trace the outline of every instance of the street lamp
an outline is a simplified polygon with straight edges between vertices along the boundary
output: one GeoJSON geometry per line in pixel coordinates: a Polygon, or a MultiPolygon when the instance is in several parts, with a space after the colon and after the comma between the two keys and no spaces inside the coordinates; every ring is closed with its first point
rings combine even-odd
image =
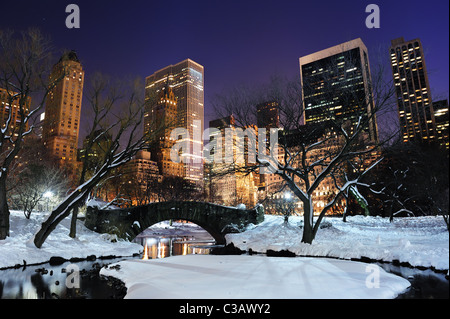
{"type": "Polygon", "coordinates": [[[289,200],[288,201],[292,198],[292,196],[290,192],[286,192],[284,195],[285,200],[289,200]]]}
{"type": "Polygon", "coordinates": [[[47,198],[47,212],[49,209],[49,202],[50,198],[54,195],[53,194],[51,191],[46,191],[43,195],[44,198],[47,198]]]}

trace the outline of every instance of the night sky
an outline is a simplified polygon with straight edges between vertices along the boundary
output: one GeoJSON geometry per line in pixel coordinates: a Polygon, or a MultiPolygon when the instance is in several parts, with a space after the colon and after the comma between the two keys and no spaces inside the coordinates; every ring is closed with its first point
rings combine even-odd
{"type": "Polygon", "coordinates": [[[165,0],[127,1],[44,0],[28,1],[15,0],[1,5],[0,29],[23,30],[31,26],[40,28],[52,38],[54,45],[58,50],[69,49],[76,50],[86,72],[85,83],[89,81],[89,74],[99,71],[119,77],[130,76],[144,77],[165,66],[190,58],[205,66],[205,120],[214,119],[209,102],[214,95],[226,93],[228,88],[244,84],[266,83],[271,75],[281,75],[291,78],[299,73],[299,57],[360,37],[368,48],[372,66],[382,60],[389,67],[388,48],[392,39],[403,36],[407,40],[420,37],[424,48],[433,100],[448,98],[449,76],[449,0],[407,1],[365,1],[361,0],[321,1],[280,0],[274,1],[233,0],[223,1],[210,0],[172,1],[165,0]],[[81,12],[81,29],[66,29],[65,22],[67,15],[65,8],[68,3],[78,4],[81,12]],[[366,16],[365,7],[374,2],[380,7],[381,25],[380,29],[368,29],[365,25],[366,16]]]}

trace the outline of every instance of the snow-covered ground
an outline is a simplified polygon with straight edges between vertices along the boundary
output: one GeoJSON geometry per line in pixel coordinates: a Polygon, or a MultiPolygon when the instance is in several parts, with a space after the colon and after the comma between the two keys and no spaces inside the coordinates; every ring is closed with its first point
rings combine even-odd
{"type": "MultiPolygon", "coordinates": [[[[393,298],[405,290],[410,284],[406,279],[390,274],[373,264],[338,259],[305,257],[297,258],[249,256],[244,255],[234,256],[191,255],[149,260],[130,260],[119,262],[120,269],[110,268],[101,270],[102,274],[116,277],[124,281],[128,289],[126,298],[249,298],[253,299],[266,298],[393,298]]],[[[387,219],[360,216],[350,217],[345,224],[340,218],[329,218],[323,221],[324,228],[320,229],[312,245],[301,243],[302,231],[299,226],[303,221],[300,217],[291,217],[289,224],[284,224],[283,217],[266,215],[264,222],[258,225],[250,225],[245,232],[226,235],[227,241],[244,250],[252,249],[257,252],[288,250],[298,255],[327,256],[345,259],[366,257],[379,260],[407,262],[415,266],[435,267],[437,269],[448,269],[449,249],[449,234],[441,217],[397,218],[391,224],[387,219]]]]}
{"type": "Polygon", "coordinates": [[[36,248],[33,243],[34,234],[39,230],[42,222],[46,219],[47,213],[34,212],[29,220],[25,218],[23,212],[17,211],[11,211],[10,222],[11,227],[10,232],[10,236],[4,240],[0,240],[0,268],[13,266],[17,264],[24,264],[24,259],[27,264],[44,262],[49,260],[52,256],[59,256],[68,259],[74,257],[85,258],[90,255],[103,256],[111,255],[122,256],[129,256],[142,251],[142,246],[137,244],[126,241],[120,240],[116,242],[111,242],[111,236],[104,234],[101,235],[85,228],[82,222],[78,222],[77,229],[77,238],[73,239],[68,236],[70,227],[70,217],[63,220],[46,240],[41,249],[36,248]]]}
{"type": "Polygon", "coordinates": [[[302,217],[290,217],[289,224],[285,225],[281,216],[265,215],[265,221],[257,225],[251,225],[244,233],[230,234],[226,235],[227,243],[232,243],[237,247],[243,250],[251,249],[256,252],[264,253],[269,249],[276,251],[288,250],[298,255],[335,257],[345,259],[365,257],[389,262],[395,260],[408,263],[414,266],[432,267],[442,270],[449,270],[449,235],[442,216],[437,216],[406,218],[396,218],[391,224],[387,218],[358,216],[350,216],[345,223],[339,218],[325,218],[321,225],[329,227],[319,229],[316,238],[311,245],[301,243],[302,231],[298,226],[302,223],[302,217]]]}
{"type": "MultiPolygon", "coordinates": [[[[388,273],[374,265],[346,260],[319,258],[285,258],[281,257],[190,255],[144,261],[130,260],[120,262],[121,270],[103,269],[101,273],[118,277],[124,281],[129,289],[127,297],[132,298],[333,298],[390,298],[402,292],[410,283],[406,280],[388,273]],[[371,282],[380,284],[379,288],[371,286],[371,282]]],[[[366,257],[379,260],[407,262],[411,265],[449,269],[449,234],[441,217],[396,218],[392,224],[385,218],[359,216],[349,217],[347,224],[338,218],[327,218],[322,222],[325,228],[320,229],[312,245],[301,244],[301,217],[291,217],[289,224],[283,224],[283,217],[266,215],[264,223],[249,226],[245,232],[226,235],[227,241],[244,250],[252,249],[257,252],[288,250],[298,255],[334,257],[345,259],[366,257]]],[[[11,211],[11,236],[0,242],[0,268],[22,264],[24,260],[29,264],[48,261],[52,256],[60,256],[64,258],[113,255],[128,256],[142,251],[143,246],[120,240],[112,243],[109,235],[100,235],[87,229],[79,222],[76,240],[68,237],[70,218],[62,221],[39,250],[32,244],[33,236],[45,219],[45,214],[33,213],[31,220],[25,219],[22,212],[11,211]]],[[[165,232],[166,225],[162,225],[156,232],[165,232]]]]}
{"type": "Polygon", "coordinates": [[[121,268],[101,268],[101,274],[116,277],[124,281],[128,289],[125,298],[136,299],[237,299],[290,299],[313,298],[366,299],[393,298],[406,289],[410,284],[408,280],[388,273],[377,266],[359,262],[322,258],[303,258],[267,257],[243,255],[225,256],[203,255],[187,255],[161,259],[145,260],[128,260],[118,263],[121,268]]]}

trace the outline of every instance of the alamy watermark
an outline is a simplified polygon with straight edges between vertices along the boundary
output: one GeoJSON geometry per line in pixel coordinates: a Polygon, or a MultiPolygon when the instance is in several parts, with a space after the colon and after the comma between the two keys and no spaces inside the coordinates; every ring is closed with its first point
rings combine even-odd
{"type": "Polygon", "coordinates": [[[380,288],[380,267],[376,265],[370,264],[366,266],[365,271],[367,273],[369,273],[366,278],[365,283],[366,287],[370,289],[376,288],[380,288]]]}
{"type": "Polygon", "coordinates": [[[68,274],[65,281],[65,284],[67,288],[72,289],[74,288],[79,289],[80,287],[80,271],[78,266],[74,264],[69,264],[66,268],[66,273],[68,274]]]}
{"type": "Polygon", "coordinates": [[[380,9],[378,5],[374,4],[369,4],[368,6],[367,4],[365,11],[366,13],[370,13],[366,18],[365,23],[366,27],[370,29],[375,28],[380,28],[380,9]]]}
{"type": "Polygon", "coordinates": [[[74,28],[80,28],[80,9],[78,5],[74,4],[69,4],[68,6],[67,4],[65,11],[66,13],[70,13],[66,18],[65,23],[67,28],[71,29],[74,28]]]}
{"type": "Polygon", "coordinates": [[[270,128],[269,131],[265,128],[255,128],[251,126],[244,129],[236,127],[229,127],[222,130],[215,128],[208,128],[201,132],[201,120],[193,120],[193,134],[192,139],[188,129],[184,128],[175,128],[171,133],[170,138],[175,141],[171,149],[170,156],[171,160],[176,163],[188,163],[199,164],[203,163],[248,164],[261,164],[261,174],[267,174],[274,173],[278,166],[278,128],[270,128]],[[209,141],[202,149],[202,140],[209,141]]]}

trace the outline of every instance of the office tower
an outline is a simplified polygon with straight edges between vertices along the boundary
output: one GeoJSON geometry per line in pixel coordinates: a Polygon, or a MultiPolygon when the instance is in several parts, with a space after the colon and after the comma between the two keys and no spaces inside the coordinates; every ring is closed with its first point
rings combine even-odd
{"type": "MultiPolygon", "coordinates": [[[[279,107],[279,103],[276,101],[268,101],[257,105],[257,121],[258,129],[265,128],[266,130],[266,143],[268,149],[270,146],[270,129],[276,128],[280,128],[279,107]]],[[[280,176],[273,174],[261,174],[259,183],[260,187],[260,194],[265,194],[261,197],[276,191],[274,189],[282,182],[282,178],[280,176]]],[[[279,146],[278,149],[278,156],[277,160],[279,160],[280,154],[283,154],[283,148],[279,146]]]]}
{"type": "Polygon", "coordinates": [[[374,106],[368,50],[360,38],[352,40],[306,56],[300,57],[300,71],[303,99],[303,124],[324,123],[331,120],[341,122],[350,121],[352,127],[355,127],[360,116],[368,123],[366,127],[370,140],[376,142],[378,138],[376,119],[374,112],[374,106]]]}
{"type": "Polygon", "coordinates": [[[278,102],[274,101],[270,101],[263,103],[257,105],[257,122],[258,128],[266,128],[267,132],[269,132],[270,128],[280,128],[279,110],[279,106],[278,102]]]}
{"type": "Polygon", "coordinates": [[[64,76],[49,93],[45,105],[45,117],[43,125],[43,143],[53,156],[59,160],[59,166],[67,169],[72,178],[75,176],[77,167],[77,151],[79,132],[80,119],[82,96],[84,80],[84,71],[75,51],[71,51],[63,54],[59,61],[53,67],[50,77],[50,82],[64,76]]]}
{"type": "Polygon", "coordinates": [[[401,135],[404,142],[413,141],[432,141],[436,139],[433,107],[422,45],[419,39],[414,39],[410,41],[406,41],[401,37],[391,41],[390,54],[391,63],[397,99],[398,112],[400,124],[401,135]]]}
{"type": "Polygon", "coordinates": [[[151,155],[149,151],[141,150],[128,162],[119,169],[121,175],[121,185],[120,190],[121,196],[129,199],[132,205],[141,205],[158,200],[158,197],[155,191],[156,190],[155,185],[163,180],[160,174],[157,163],[151,160],[151,155]]]}
{"type": "MultiPolygon", "coordinates": [[[[0,88],[0,120],[1,128],[4,129],[8,120],[9,116],[11,116],[9,123],[9,129],[7,130],[8,134],[12,134],[13,137],[17,137],[18,133],[17,132],[21,123],[22,119],[20,113],[20,101],[19,97],[14,98],[13,96],[17,94],[17,92],[9,91],[3,88],[0,88]]],[[[29,110],[31,103],[31,97],[27,97],[27,99],[25,103],[22,107],[25,114],[23,115],[28,116],[29,110]]],[[[28,123],[26,123],[25,131],[28,130],[28,123]]]]}
{"type": "Polygon", "coordinates": [[[95,171],[103,162],[103,160],[110,148],[113,142],[113,138],[111,134],[103,129],[100,129],[93,132],[92,136],[86,136],[83,142],[83,145],[81,149],[78,149],[78,153],[77,158],[78,162],[84,162],[86,159],[86,174],[90,175],[95,173],[95,171]]]}
{"type": "Polygon", "coordinates": [[[187,59],[176,64],[168,66],[154,73],[146,78],[146,86],[145,90],[146,102],[146,108],[144,124],[144,132],[149,132],[153,126],[151,113],[156,111],[160,93],[167,87],[171,88],[176,99],[177,104],[176,119],[176,127],[184,129],[190,136],[181,135],[180,138],[186,140],[190,150],[183,150],[183,177],[194,184],[199,189],[203,189],[203,160],[202,156],[203,142],[202,137],[203,131],[204,109],[204,70],[203,66],[189,59],[187,59]]]}
{"type": "Polygon", "coordinates": [[[433,102],[434,115],[436,128],[437,139],[440,146],[441,147],[449,150],[449,109],[448,100],[441,100],[433,102]]]}
{"type": "Polygon", "coordinates": [[[173,162],[170,156],[171,149],[175,143],[175,139],[170,138],[172,130],[176,128],[177,120],[177,100],[168,82],[167,81],[165,87],[160,90],[156,103],[147,115],[146,119],[150,124],[148,128],[156,137],[150,142],[149,147],[153,160],[157,162],[159,170],[163,176],[176,176],[180,177],[184,176],[184,167],[182,163],[173,162]]]}
{"type": "MultiPolygon", "coordinates": [[[[209,127],[218,129],[210,137],[210,143],[213,143],[214,147],[210,153],[209,163],[207,163],[210,179],[209,184],[210,200],[215,203],[234,206],[242,203],[249,207],[254,207],[257,202],[257,192],[259,181],[259,174],[256,172],[248,172],[238,169],[242,166],[247,167],[250,165],[248,151],[250,141],[248,136],[239,134],[241,129],[235,126],[235,116],[231,115],[226,117],[210,121],[209,127]],[[215,139],[221,139],[222,143],[214,144],[215,139]],[[216,157],[216,152],[219,152],[220,158],[216,157]],[[216,149],[221,146],[221,150],[216,149]],[[240,159],[244,162],[239,163],[240,159]],[[225,139],[232,139],[227,141],[225,139]]],[[[257,136],[257,127],[251,127],[255,132],[257,136]]]]}

